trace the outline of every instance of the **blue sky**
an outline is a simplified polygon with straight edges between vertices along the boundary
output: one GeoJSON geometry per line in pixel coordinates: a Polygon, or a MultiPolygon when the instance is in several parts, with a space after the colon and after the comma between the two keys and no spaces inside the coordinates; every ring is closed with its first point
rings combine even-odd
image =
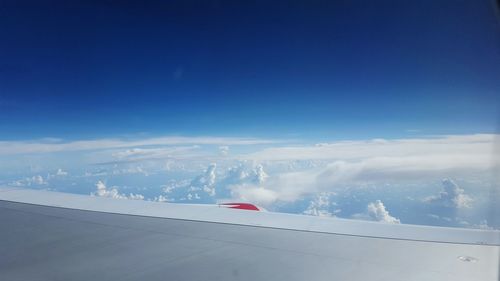
{"type": "Polygon", "coordinates": [[[316,1],[312,3],[281,1],[243,3],[202,1],[100,2],[96,1],[74,2],[5,1],[0,10],[0,110],[0,138],[6,140],[52,137],[72,139],[126,136],[133,134],[164,135],[210,135],[314,139],[345,139],[375,137],[402,137],[417,134],[493,133],[497,126],[500,85],[499,25],[491,1],[384,1],[372,4],[365,1],[316,1]]]}

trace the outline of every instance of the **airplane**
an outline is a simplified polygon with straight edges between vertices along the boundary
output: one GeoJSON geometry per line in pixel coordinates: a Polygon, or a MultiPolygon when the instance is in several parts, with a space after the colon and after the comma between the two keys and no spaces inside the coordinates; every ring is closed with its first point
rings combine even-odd
{"type": "Polygon", "coordinates": [[[495,230],[468,229],[385,223],[269,212],[247,202],[224,203],[215,205],[197,205],[107,198],[3,186],[0,190],[0,280],[218,280],[355,280],[414,281],[418,280],[499,281],[500,232],[495,230]]]}

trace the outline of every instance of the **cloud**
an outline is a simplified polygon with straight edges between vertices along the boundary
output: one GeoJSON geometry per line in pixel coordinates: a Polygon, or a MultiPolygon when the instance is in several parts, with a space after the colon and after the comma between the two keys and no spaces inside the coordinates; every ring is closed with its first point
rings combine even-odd
{"type": "Polygon", "coordinates": [[[260,164],[252,165],[248,165],[248,163],[240,163],[237,165],[229,168],[223,181],[222,185],[241,184],[248,184],[250,183],[258,185],[262,185],[270,176],[264,171],[264,167],[260,164]]]}
{"type": "Polygon", "coordinates": [[[267,174],[264,170],[263,166],[260,164],[256,166],[254,170],[255,177],[255,181],[259,184],[260,184],[264,183],[269,176],[267,174]]]}
{"type": "Polygon", "coordinates": [[[19,180],[14,181],[9,183],[10,186],[25,187],[33,186],[38,185],[47,185],[48,183],[44,178],[43,176],[39,175],[34,175],[36,176],[29,177],[19,180]]]}
{"type": "Polygon", "coordinates": [[[491,168],[488,157],[472,159],[468,157],[452,156],[432,155],[427,155],[417,156],[409,155],[398,157],[377,157],[347,161],[341,160],[334,161],[327,165],[325,169],[318,175],[318,180],[320,184],[334,184],[360,182],[377,182],[400,181],[407,181],[427,179],[431,180],[442,177],[443,174],[451,176],[457,176],[461,175],[487,171],[491,168]]]}
{"type": "Polygon", "coordinates": [[[96,192],[95,193],[91,193],[92,196],[106,197],[113,198],[121,199],[125,199],[128,198],[124,195],[120,194],[116,188],[112,188],[108,189],[105,184],[101,181],[99,181],[95,184],[96,188],[96,192]]]}
{"type": "Polygon", "coordinates": [[[258,203],[265,206],[268,206],[277,200],[291,202],[299,199],[305,194],[311,194],[318,191],[315,181],[315,176],[317,172],[310,171],[287,173],[279,173],[269,176],[264,171],[262,166],[257,166],[251,170],[247,170],[242,167],[233,169],[228,172],[228,176],[225,179],[225,184],[230,191],[232,198],[246,200],[257,200],[250,203],[258,203]]]}
{"type": "Polygon", "coordinates": [[[215,171],[216,167],[216,165],[217,164],[213,163],[209,165],[209,166],[203,177],[199,179],[199,181],[202,185],[203,186],[203,190],[209,194],[211,196],[215,196],[215,186],[214,188],[216,177],[215,171]]]}
{"type": "Polygon", "coordinates": [[[221,180],[220,185],[229,190],[232,199],[244,201],[264,206],[268,206],[279,199],[280,194],[274,189],[267,188],[268,185],[273,183],[267,183],[269,176],[265,171],[263,165],[259,164],[253,165],[248,165],[248,163],[239,163],[239,164],[228,169],[225,177],[221,180]]]}
{"type": "Polygon", "coordinates": [[[430,172],[435,169],[460,171],[465,170],[485,170],[491,168],[492,155],[496,135],[488,134],[478,134],[476,135],[444,136],[431,138],[386,140],[378,139],[363,141],[341,141],[330,143],[325,143],[312,146],[291,146],[267,148],[245,156],[245,158],[260,162],[269,161],[314,160],[341,161],[348,164],[358,164],[357,169],[373,170],[376,166],[381,166],[380,171],[405,173],[410,174],[418,172],[430,172]]]}
{"type": "Polygon", "coordinates": [[[191,201],[192,200],[200,200],[201,198],[198,193],[193,193],[195,194],[189,193],[188,192],[187,199],[187,200],[191,201]]]}
{"type": "Polygon", "coordinates": [[[198,177],[191,182],[191,188],[192,190],[196,190],[200,189],[204,191],[210,196],[215,196],[216,192],[215,189],[216,173],[216,165],[215,163],[211,163],[206,170],[204,174],[198,177]]]}
{"type": "Polygon", "coordinates": [[[143,167],[139,166],[129,166],[129,167],[121,169],[116,169],[112,170],[111,174],[113,175],[128,174],[142,174],[145,176],[149,176],[149,172],[144,170],[143,167]]]}
{"type": "Polygon", "coordinates": [[[101,181],[99,181],[95,184],[96,188],[96,192],[91,193],[91,196],[105,197],[117,199],[127,199],[140,200],[144,200],[144,196],[140,194],[136,194],[130,193],[128,196],[120,193],[116,187],[107,188],[105,184],[101,181]]]}
{"type": "Polygon", "coordinates": [[[128,199],[137,200],[144,200],[144,196],[140,194],[138,194],[130,193],[127,197],[128,199]]]}
{"type": "Polygon", "coordinates": [[[169,197],[162,195],[158,195],[160,196],[154,197],[153,201],[158,202],[168,202],[173,201],[172,199],[168,198],[169,197]]]}
{"type": "Polygon", "coordinates": [[[442,182],[443,190],[438,195],[427,197],[429,198],[424,199],[424,202],[441,205],[446,207],[463,208],[470,208],[470,203],[472,202],[472,198],[464,193],[464,189],[460,188],[453,180],[449,179],[443,179],[442,182]]]}
{"type": "Polygon", "coordinates": [[[69,173],[65,171],[60,168],[59,168],[56,173],[56,176],[67,176],[68,174],[69,173]]]}
{"type": "Polygon", "coordinates": [[[167,194],[172,193],[175,189],[185,187],[190,185],[190,182],[193,180],[184,180],[178,181],[174,180],[170,180],[166,185],[162,185],[162,191],[167,194]]]}
{"type": "MultiPolygon", "coordinates": [[[[418,182],[425,181],[432,181],[447,176],[468,176],[491,171],[492,152],[495,135],[482,135],[447,136],[424,139],[410,139],[388,140],[377,139],[366,141],[344,141],[320,144],[312,146],[268,148],[258,152],[246,155],[244,159],[261,161],[270,166],[284,164],[291,168],[291,172],[272,173],[265,181],[257,186],[274,191],[280,200],[293,201],[305,195],[326,191],[334,191],[339,188],[366,184],[405,183],[412,181],[418,182]],[[297,165],[299,170],[295,171],[297,165]]],[[[245,178],[244,171],[235,171],[235,175],[245,178]]],[[[467,204],[467,197],[461,196],[458,200],[464,199],[461,204],[467,204]]]]}
{"type": "Polygon", "coordinates": [[[369,203],[366,209],[366,213],[356,214],[351,217],[357,219],[371,220],[375,221],[394,224],[400,224],[400,220],[390,215],[386,208],[382,202],[381,200],[377,200],[374,202],[369,203]]]}
{"type": "MultiPolygon", "coordinates": [[[[196,193],[204,202],[231,197],[234,200],[242,200],[268,207],[277,202],[292,202],[324,192],[334,192],[346,188],[369,184],[404,183],[411,181],[420,182],[424,181],[429,182],[445,176],[472,175],[476,172],[489,171],[491,164],[490,153],[494,135],[465,135],[461,136],[447,136],[428,138],[388,140],[376,139],[364,141],[345,141],[298,147],[270,147],[254,153],[236,155],[230,160],[222,156],[217,164],[213,163],[200,175],[185,182],[176,181],[175,186],[168,188],[169,192],[177,190],[170,198],[188,198],[195,199],[196,193]],[[237,165],[227,165],[236,159],[241,159],[237,165]]],[[[383,217],[385,206],[380,202],[372,202],[371,213],[365,212],[366,219],[379,219],[396,222],[398,220],[388,215],[383,217]],[[375,217],[377,209],[380,217],[375,217]]],[[[331,210],[319,209],[314,204],[322,205],[320,201],[310,203],[309,214],[331,214],[331,210]]],[[[468,197],[457,189],[457,198],[450,201],[463,206],[469,203],[468,197]]],[[[134,155],[144,155],[142,150],[132,150],[134,155]]],[[[204,162],[196,162],[192,166],[199,165],[204,162]]]]}
{"type": "Polygon", "coordinates": [[[161,186],[163,192],[168,195],[168,199],[166,196],[163,198],[159,197],[154,200],[163,201],[174,201],[174,199],[185,200],[198,200],[203,199],[209,201],[213,201],[215,196],[217,195],[217,164],[211,162],[207,167],[202,174],[191,179],[171,180],[166,184],[161,186]]]}
{"type": "Polygon", "coordinates": [[[245,145],[268,144],[278,143],[274,140],[251,138],[227,137],[193,137],[171,136],[150,138],[138,139],[103,139],[89,140],[65,141],[58,139],[46,139],[22,141],[0,141],[0,155],[44,153],[71,151],[100,150],[132,147],[155,146],[186,145],[186,144],[203,145],[245,145]]]}
{"type": "Polygon", "coordinates": [[[117,160],[104,163],[98,163],[101,164],[115,164],[131,162],[136,162],[148,160],[163,159],[175,158],[191,156],[196,156],[188,153],[198,150],[201,146],[195,145],[191,146],[176,146],[172,147],[150,148],[134,148],[116,152],[112,153],[112,157],[117,160]]]}
{"type": "Polygon", "coordinates": [[[330,193],[323,192],[316,195],[314,199],[310,201],[308,208],[302,214],[317,216],[322,216],[331,217],[335,215],[330,211],[330,193]]]}
{"type": "Polygon", "coordinates": [[[223,156],[227,156],[229,152],[229,146],[219,146],[219,154],[223,156]]]}
{"type": "Polygon", "coordinates": [[[268,206],[278,200],[279,196],[275,191],[271,190],[261,187],[253,185],[245,184],[231,186],[231,196],[236,199],[246,202],[252,203],[257,205],[268,206]]]}
{"type": "Polygon", "coordinates": [[[488,225],[488,221],[485,219],[483,220],[479,221],[481,222],[476,226],[478,227],[474,226],[474,228],[476,228],[488,230],[494,230],[494,228],[488,225]]]}
{"type": "Polygon", "coordinates": [[[373,220],[381,222],[399,224],[400,220],[390,215],[383,204],[382,201],[378,200],[375,202],[369,203],[367,207],[367,212],[368,214],[373,220]]]}
{"type": "MultiPolygon", "coordinates": [[[[446,215],[454,220],[454,212],[443,214],[428,204],[444,205],[456,208],[464,208],[471,205],[472,195],[475,200],[471,210],[460,210],[468,214],[481,211],[483,199],[482,187],[490,183],[494,144],[494,135],[481,135],[442,136],[400,139],[382,139],[339,141],[326,143],[294,145],[279,143],[260,144],[240,142],[238,146],[200,137],[185,139],[167,139],[170,143],[161,143],[160,138],[136,140],[113,140],[109,143],[103,142],[66,142],[55,139],[47,139],[37,142],[48,146],[47,150],[65,151],[93,149],[102,144],[101,151],[86,151],[56,155],[40,155],[2,157],[0,144],[0,157],[7,168],[11,170],[10,159],[19,158],[19,173],[24,169],[29,177],[13,183],[24,186],[45,184],[53,178],[45,177],[48,173],[61,175],[67,172],[57,167],[68,167],[68,156],[81,166],[71,165],[71,175],[58,180],[74,180],[85,188],[83,175],[86,170],[90,170],[93,181],[111,179],[127,180],[130,184],[159,189],[155,195],[163,194],[151,200],[162,201],[185,201],[190,199],[202,203],[211,203],[226,199],[246,201],[275,210],[284,210],[313,215],[334,215],[333,202],[325,203],[325,195],[334,192],[345,195],[353,191],[364,203],[372,202],[372,212],[356,209],[358,205],[349,207],[342,204],[343,197],[335,197],[346,217],[355,212],[362,212],[363,219],[377,220],[377,213],[384,214],[385,205],[374,200],[382,197],[372,192],[389,192],[398,188],[415,198],[422,198],[420,190],[426,190],[444,177],[459,178],[472,186],[473,179],[478,179],[477,189],[470,189],[470,196],[459,187],[448,187],[429,193],[424,203],[421,199],[416,199],[412,202],[439,215],[446,215]],[[110,166],[88,166],[89,163],[101,163],[110,160],[110,166]],[[40,170],[28,171],[27,167],[41,166],[40,170]],[[187,144],[171,145],[180,140],[188,140],[187,144]],[[161,159],[158,161],[131,163],[150,159],[161,159]],[[141,173],[150,177],[124,175],[141,173]],[[196,140],[210,145],[188,142],[196,140]],[[45,175],[41,179],[33,175],[45,175]]],[[[141,199],[142,195],[130,194],[123,189],[113,186],[106,187],[103,180],[104,190],[92,190],[95,196],[141,199]]],[[[398,212],[394,218],[387,213],[378,217],[387,220],[400,218],[398,212]]],[[[480,221],[464,216],[473,225],[480,221]]],[[[428,216],[426,211],[423,215],[428,220],[436,219],[428,216]]],[[[489,223],[496,227],[497,223],[489,218],[489,223]]],[[[238,138],[215,138],[226,141],[238,138]]]]}
{"type": "Polygon", "coordinates": [[[47,184],[47,183],[41,175],[36,175],[38,176],[33,176],[30,181],[32,183],[40,185],[47,184]]]}
{"type": "Polygon", "coordinates": [[[226,174],[225,181],[226,183],[231,184],[237,184],[245,182],[249,176],[249,174],[245,166],[241,163],[237,165],[229,168],[226,174]]]}

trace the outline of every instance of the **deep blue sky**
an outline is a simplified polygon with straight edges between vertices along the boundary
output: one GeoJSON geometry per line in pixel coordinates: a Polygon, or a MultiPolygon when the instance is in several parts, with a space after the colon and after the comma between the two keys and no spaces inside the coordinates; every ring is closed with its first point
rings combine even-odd
{"type": "Polygon", "coordinates": [[[264,137],[333,138],[398,137],[417,133],[428,134],[494,132],[498,118],[498,101],[500,94],[500,29],[492,1],[430,1],[246,1],[134,1],[130,3],[123,1],[0,1],[0,139],[23,139],[54,137],[70,139],[121,136],[135,134],[231,135],[264,137]]]}

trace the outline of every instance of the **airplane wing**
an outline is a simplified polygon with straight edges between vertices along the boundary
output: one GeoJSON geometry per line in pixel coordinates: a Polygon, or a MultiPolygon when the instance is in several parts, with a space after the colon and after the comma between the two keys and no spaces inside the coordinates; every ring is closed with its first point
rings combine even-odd
{"type": "Polygon", "coordinates": [[[391,224],[266,212],[224,206],[172,204],[137,200],[115,199],[13,188],[0,188],[0,280],[219,280],[382,280],[387,281],[446,280],[499,281],[500,232],[496,231],[391,224]]]}

